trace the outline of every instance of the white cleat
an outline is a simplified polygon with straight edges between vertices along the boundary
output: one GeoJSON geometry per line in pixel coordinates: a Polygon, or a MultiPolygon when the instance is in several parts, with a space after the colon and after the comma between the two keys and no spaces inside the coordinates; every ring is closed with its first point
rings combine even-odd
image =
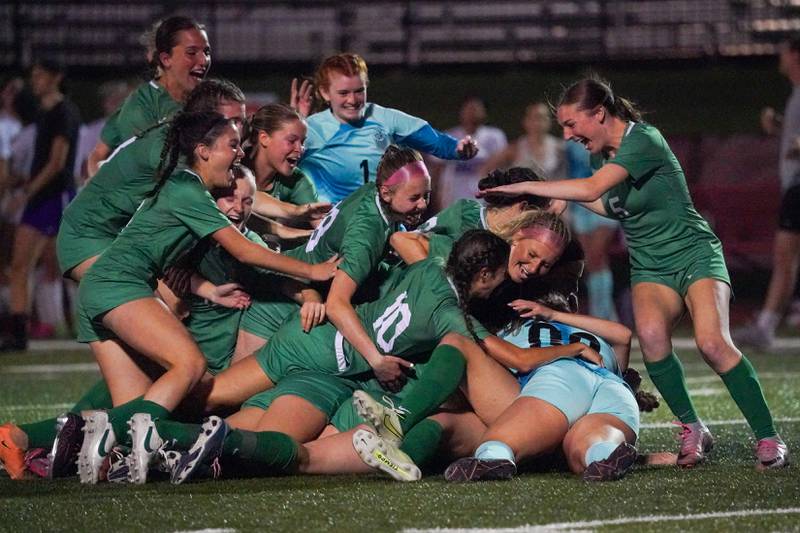
{"type": "Polygon", "coordinates": [[[143,484],[147,482],[147,474],[159,449],[164,443],[158,433],[150,414],[144,413],[135,413],[128,422],[128,432],[131,438],[132,446],[128,459],[128,483],[143,484]]]}
{"type": "Polygon", "coordinates": [[[116,443],[116,437],[106,411],[93,410],[83,412],[84,424],[83,428],[84,434],[83,443],[78,458],[78,470],[80,482],[86,484],[95,484],[99,481],[100,471],[104,460],[116,443]]]}
{"type": "Polygon", "coordinates": [[[418,481],[421,477],[421,471],[409,456],[392,443],[369,431],[361,429],[356,431],[353,436],[353,445],[360,458],[368,465],[387,474],[395,480],[405,482],[418,481]]]}
{"type": "Polygon", "coordinates": [[[386,396],[383,398],[385,402],[391,404],[388,407],[375,400],[366,391],[358,390],[353,393],[353,402],[357,412],[374,429],[375,433],[383,439],[399,448],[403,438],[403,432],[400,419],[404,414],[405,410],[402,408],[395,408],[390,398],[386,396]]]}

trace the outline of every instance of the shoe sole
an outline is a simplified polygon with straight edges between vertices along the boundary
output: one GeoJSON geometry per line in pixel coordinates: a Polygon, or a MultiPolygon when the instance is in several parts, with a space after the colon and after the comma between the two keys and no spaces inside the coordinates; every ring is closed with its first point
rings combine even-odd
{"type": "Polygon", "coordinates": [[[110,450],[116,444],[116,440],[105,412],[95,412],[88,415],[83,426],[84,438],[78,460],[78,472],[81,484],[96,484],[99,479],[99,473],[104,457],[97,453],[101,443],[110,450]],[[107,435],[104,442],[104,435],[107,435]]]}
{"type": "Polygon", "coordinates": [[[151,462],[157,451],[149,452],[146,449],[146,441],[151,433],[155,433],[155,426],[149,414],[143,413],[135,413],[128,422],[128,434],[131,436],[132,448],[127,461],[129,469],[128,472],[128,482],[132,484],[142,484],[146,483],[151,462]]]}
{"type": "Polygon", "coordinates": [[[228,431],[228,425],[220,418],[215,416],[209,418],[209,420],[203,424],[201,434],[199,438],[188,452],[182,456],[171,476],[171,484],[181,484],[190,478],[200,464],[207,458],[213,455],[218,455],[221,450],[223,442],[228,431]]]}
{"type": "Polygon", "coordinates": [[[711,452],[714,446],[713,436],[708,432],[703,438],[703,448],[696,461],[681,463],[681,457],[679,453],[675,464],[682,468],[691,468],[705,463],[708,459],[707,454],[711,452]]]}
{"type": "Polygon", "coordinates": [[[487,461],[482,461],[473,457],[468,457],[457,460],[447,467],[444,474],[445,480],[451,482],[497,481],[510,480],[517,472],[516,466],[513,462],[506,460],[497,460],[497,464],[493,465],[489,465],[487,461]]]}
{"type": "Polygon", "coordinates": [[[421,477],[421,470],[413,463],[397,463],[388,457],[388,451],[384,440],[373,433],[365,430],[357,430],[353,436],[353,445],[360,458],[369,466],[379,470],[387,474],[394,479],[403,482],[418,481],[421,477]]]}
{"type": "Polygon", "coordinates": [[[363,391],[356,391],[353,395],[353,403],[359,416],[365,419],[373,428],[376,434],[382,438],[391,442],[399,447],[403,437],[402,432],[398,435],[396,431],[392,431],[384,422],[385,413],[383,413],[383,409],[373,398],[363,391]],[[381,414],[376,413],[376,404],[380,410],[381,414]]]}
{"type": "Polygon", "coordinates": [[[584,481],[593,482],[615,481],[620,479],[626,475],[634,465],[638,455],[636,449],[631,445],[627,443],[622,443],[615,449],[607,459],[600,461],[596,461],[587,466],[583,474],[584,481]]]}
{"type": "Polygon", "coordinates": [[[57,418],[56,429],[56,436],[50,452],[47,457],[49,461],[47,472],[48,479],[67,477],[74,474],[74,469],[82,446],[84,421],[81,416],[70,413],[65,413],[57,418]]]}

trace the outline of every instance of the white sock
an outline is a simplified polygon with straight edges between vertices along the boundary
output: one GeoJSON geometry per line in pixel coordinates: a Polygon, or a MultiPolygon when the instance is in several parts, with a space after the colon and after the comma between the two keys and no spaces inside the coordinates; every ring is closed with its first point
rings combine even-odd
{"type": "Polygon", "coordinates": [[[776,329],[780,322],[781,316],[777,313],[767,310],[762,310],[758,315],[756,323],[758,327],[770,335],[774,335],[776,329]]]}

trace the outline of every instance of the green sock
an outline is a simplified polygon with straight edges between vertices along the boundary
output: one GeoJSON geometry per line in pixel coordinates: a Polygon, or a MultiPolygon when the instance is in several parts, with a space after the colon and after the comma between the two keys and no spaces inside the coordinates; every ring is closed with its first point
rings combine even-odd
{"type": "Polygon", "coordinates": [[[758,440],[777,435],[772,417],[755,370],[747,358],[742,356],[740,363],[726,373],[720,375],[723,382],[753,431],[758,440]]]}
{"type": "Polygon", "coordinates": [[[113,406],[110,391],[104,379],[100,379],[86,392],[70,410],[71,413],[79,414],[84,410],[111,409],[113,406]]]}
{"type": "Polygon", "coordinates": [[[410,429],[403,439],[401,449],[421,468],[427,464],[437,453],[440,443],[443,430],[442,426],[437,422],[429,418],[423,420],[410,429]]]}
{"type": "Polygon", "coordinates": [[[698,417],[687,389],[683,367],[680,361],[674,352],[670,352],[664,359],[653,363],[645,361],[645,366],[650,377],[659,392],[666,402],[673,414],[682,422],[686,424],[697,422],[698,417]]]}
{"type": "Polygon", "coordinates": [[[231,457],[246,461],[252,461],[258,463],[272,473],[289,473],[295,470],[298,448],[298,444],[290,437],[283,433],[270,431],[254,432],[244,430],[232,429],[227,435],[223,444],[223,456],[231,457]]]}
{"type": "Polygon", "coordinates": [[[456,390],[464,374],[466,366],[466,360],[460,351],[451,345],[440,345],[433,351],[429,360],[416,379],[409,380],[402,392],[403,401],[401,407],[407,411],[401,421],[401,425],[404,433],[408,431],[416,424],[428,416],[456,390]]]}
{"type": "Polygon", "coordinates": [[[125,444],[130,442],[127,423],[132,416],[137,413],[146,413],[150,414],[153,420],[170,418],[170,411],[159,404],[139,397],[126,403],[109,410],[108,411],[109,420],[112,425],[118,444],[125,444]]]}
{"type": "Polygon", "coordinates": [[[51,448],[56,436],[56,430],[57,418],[53,418],[17,426],[28,436],[28,449],[39,448],[51,448]]]}
{"type": "Polygon", "coordinates": [[[198,438],[201,432],[201,424],[196,424],[184,423],[171,420],[157,420],[155,425],[159,435],[165,442],[172,441],[173,445],[178,448],[184,450],[188,450],[195,442],[198,438]]]}

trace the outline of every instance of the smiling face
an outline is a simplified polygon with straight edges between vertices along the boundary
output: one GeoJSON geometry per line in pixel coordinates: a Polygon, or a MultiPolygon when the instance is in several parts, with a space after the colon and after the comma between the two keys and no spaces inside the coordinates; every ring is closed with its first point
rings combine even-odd
{"type": "Polygon", "coordinates": [[[195,168],[202,177],[208,188],[218,187],[222,188],[230,186],[233,180],[232,167],[239,163],[244,154],[241,148],[239,129],[230,122],[211,145],[200,144],[195,148],[196,158],[195,168]]]}
{"type": "Polygon", "coordinates": [[[257,157],[263,157],[268,166],[280,175],[289,176],[295,170],[304,150],[307,128],[304,122],[300,120],[290,120],[283,123],[280,128],[270,133],[263,130],[259,132],[258,140],[260,147],[257,157]]]}
{"type": "Polygon", "coordinates": [[[216,111],[222,115],[227,119],[231,120],[241,133],[246,114],[245,104],[242,102],[237,102],[229,100],[221,100],[217,106],[216,111]]]}
{"type": "Polygon", "coordinates": [[[381,186],[380,193],[382,200],[387,204],[393,218],[403,223],[407,229],[413,229],[420,223],[428,205],[431,190],[430,177],[427,173],[423,174],[414,174],[401,183],[392,188],[381,186]]]}
{"type": "Polygon", "coordinates": [[[328,76],[329,84],[327,88],[320,87],[320,92],[323,97],[330,105],[333,115],[340,121],[344,123],[357,122],[363,118],[367,95],[367,83],[365,75],[355,75],[349,76],[333,70],[328,76]]]}
{"type": "Polygon", "coordinates": [[[567,104],[559,106],[557,113],[558,122],[563,128],[563,136],[565,140],[571,140],[581,143],[592,154],[600,153],[609,143],[608,135],[602,121],[606,119],[606,110],[601,106],[591,110],[580,110],[577,104],[567,104]]]}
{"type": "Polygon", "coordinates": [[[163,52],[159,54],[160,62],[164,70],[164,76],[170,80],[165,83],[178,87],[186,96],[201,82],[210,68],[211,60],[211,48],[205,31],[194,28],[178,32],[177,44],[173,47],[169,53],[163,52]]]}
{"type": "Polygon", "coordinates": [[[521,232],[517,232],[512,241],[508,265],[508,276],[516,283],[521,283],[531,277],[541,276],[549,272],[552,267],[562,254],[563,249],[556,249],[549,245],[533,238],[524,237],[521,232]]]}
{"type": "Polygon", "coordinates": [[[253,182],[249,179],[245,178],[243,174],[237,172],[237,177],[230,188],[226,189],[226,193],[222,196],[218,197],[216,201],[218,207],[239,230],[243,231],[252,212],[252,208],[254,200],[255,188],[253,182]]]}

